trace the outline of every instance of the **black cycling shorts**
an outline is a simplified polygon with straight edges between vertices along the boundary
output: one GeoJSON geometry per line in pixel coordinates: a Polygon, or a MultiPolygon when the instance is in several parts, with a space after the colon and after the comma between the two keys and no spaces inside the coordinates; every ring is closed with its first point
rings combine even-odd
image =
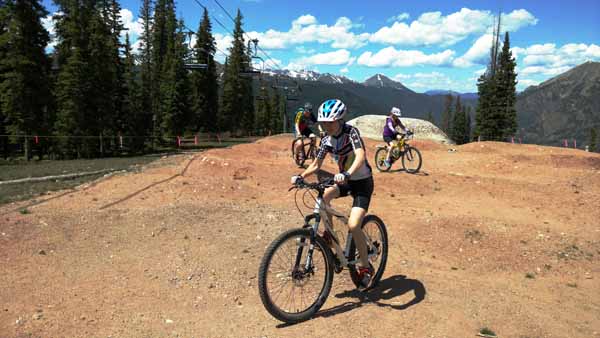
{"type": "Polygon", "coordinates": [[[383,136],[383,140],[388,144],[393,141],[396,140],[396,136],[383,136]]]}
{"type": "Polygon", "coordinates": [[[374,188],[374,181],[372,176],[367,178],[359,180],[350,180],[347,184],[341,185],[337,185],[340,193],[340,197],[344,197],[350,195],[353,197],[353,207],[359,207],[367,211],[369,207],[370,203],[371,196],[373,192],[374,188]]]}
{"type": "Polygon", "coordinates": [[[304,137],[309,137],[313,133],[311,129],[307,127],[306,129],[305,127],[305,129],[301,131],[301,135],[306,136],[304,137]]]}

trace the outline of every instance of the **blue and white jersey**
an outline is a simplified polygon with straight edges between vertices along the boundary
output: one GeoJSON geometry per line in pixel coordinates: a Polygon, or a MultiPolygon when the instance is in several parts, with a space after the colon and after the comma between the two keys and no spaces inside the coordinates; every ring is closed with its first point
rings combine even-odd
{"type": "Polygon", "coordinates": [[[355,159],[355,149],[365,149],[365,160],[363,164],[355,173],[351,175],[350,180],[360,180],[372,176],[372,170],[366,158],[366,148],[358,130],[354,127],[347,124],[343,124],[341,133],[336,137],[329,135],[326,136],[322,139],[320,148],[317,155],[317,159],[324,159],[327,153],[332,153],[338,165],[340,172],[347,171],[352,165],[355,159]]]}

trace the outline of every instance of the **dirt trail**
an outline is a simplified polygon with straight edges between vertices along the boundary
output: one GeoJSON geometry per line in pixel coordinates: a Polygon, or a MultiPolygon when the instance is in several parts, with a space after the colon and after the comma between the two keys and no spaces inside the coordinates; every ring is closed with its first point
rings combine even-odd
{"type": "MultiPolygon", "coordinates": [[[[336,276],[331,296],[315,319],[292,326],[283,326],[264,311],[256,290],[258,264],[266,246],[280,233],[302,222],[293,202],[293,192],[287,192],[289,177],[298,172],[289,155],[290,136],[276,136],[235,147],[161,159],[138,173],[118,175],[68,192],[57,192],[32,200],[0,207],[0,337],[299,337],[473,337],[481,327],[489,327],[501,337],[600,337],[600,155],[570,149],[485,142],[453,147],[458,151],[448,153],[448,147],[427,142],[413,142],[423,152],[424,164],[420,175],[409,175],[403,172],[375,173],[376,192],[370,209],[387,223],[390,240],[388,267],[379,288],[365,295],[355,292],[345,272],[336,276]],[[31,214],[17,212],[26,205],[31,214]]],[[[367,141],[369,158],[373,157],[375,141],[367,141]]],[[[350,200],[340,200],[336,205],[348,208],[350,200]]]]}

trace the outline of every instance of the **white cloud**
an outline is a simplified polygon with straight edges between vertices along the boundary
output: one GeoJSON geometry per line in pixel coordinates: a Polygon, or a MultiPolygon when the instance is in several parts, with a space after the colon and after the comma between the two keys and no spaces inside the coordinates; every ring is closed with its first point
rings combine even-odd
{"type": "Polygon", "coordinates": [[[393,47],[387,47],[374,54],[369,51],[363,53],[358,59],[358,64],[370,67],[407,67],[419,65],[430,65],[443,66],[451,63],[455,52],[451,50],[446,50],[442,52],[433,54],[426,54],[417,50],[397,50],[393,47]]]}
{"type": "Polygon", "coordinates": [[[544,44],[538,44],[532,45],[526,48],[516,47],[511,49],[516,56],[518,64],[526,66],[518,71],[526,75],[545,75],[547,76],[560,74],[579,64],[589,61],[600,61],[600,46],[593,44],[588,45],[583,43],[577,44],[574,43],[566,44],[559,48],[554,43],[548,43],[544,44]]]}
{"type": "Polygon", "coordinates": [[[479,69],[473,72],[474,75],[478,77],[485,73],[487,69],[485,68],[481,68],[483,69],[479,69]]]}
{"type": "Polygon", "coordinates": [[[397,81],[401,81],[403,80],[412,78],[412,75],[410,74],[405,74],[399,73],[393,77],[393,80],[397,81]]]}
{"type": "Polygon", "coordinates": [[[572,67],[566,66],[557,67],[551,68],[547,68],[543,66],[530,66],[520,70],[519,74],[528,75],[548,75],[552,76],[560,74],[565,72],[571,68],[572,67]]]}
{"type": "Polygon", "coordinates": [[[519,85],[523,85],[521,86],[526,87],[534,85],[538,85],[540,82],[535,80],[527,79],[518,79],[519,85]]]}
{"type": "MultiPolygon", "coordinates": [[[[423,13],[420,17],[409,24],[402,22],[395,22],[391,27],[383,27],[371,35],[369,41],[377,43],[417,46],[425,46],[436,45],[447,46],[455,44],[471,35],[485,33],[491,30],[494,17],[493,13],[489,11],[477,10],[463,8],[459,11],[443,17],[440,11],[423,13]]],[[[503,13],[502,17],[504,30],[515,31],[527,25],[535,25],[538,21],[533,15],[524,9],[519,9],[507,14],[503,13]]]]}
{"type": "Polygon", "coordinates": [[[301,16],[292,22],[292,27],[296,26],[313,25],[317,23],[317,21],[315,17],[311,15],[303,15],[301,16]]]}
{"type": "Polygon", "coordinates": [[[452,80],[446,75],[439,72],[434,72],[428,73],[418,73],[412,74],[404,84],[410,88],[421,90],[440,89],[449,89],[458,90],[461,88],[457,88],[457,82],[452,80]]]}
{"type": "Polygon", "coordinates": [[[347,64],[351,62],[351,55],[349,51],[344,49],[343,49],[332,52],[317,54],[313,55],[309,57],[302,58],[297,61],[298,64],[309,65],[342,65],[347,64]]]}
{"type": "Polygon", "coordinates": [[[348,67],[344,67],[346,68],[342,68],[340,71],[340,73],[344,73],[343,74],[350,72],[349,71],[348,67]]]}
{"type": "Polygon", "coordinates": [[[270,69],[283,68],[283,64],[281,60],[276,58],[271,57],[270,59],[264,59],[264,61],[262,61],[258,59],[254,59],[252,60],[252,64],[254,69],[263,70],[270,69]]]}
{"type": "Polygon", "coordinates": [[[523,27],[530,25],[536,25],[538,21],[531,13],[524,9],[520,9],[518,10],[514,10],[508,14],[502,14],[501,20],[502,30],[507,31],[513,32],[518,30],[523,27]]]}
{"type": "Polygon", "coordinates": [[[399,21],[397,22],[403,21],[410,18],[410,14],[405,12],[403,12],[403,13],[393,16],[387,19],[387,22],[394,22],[399,21]]]}
{"type": "Polygon", "coordinates": [[[314,49],[308,49],[304,46],[297,46],[295,49],[296,52],[300,54],[312,54],[316,52],[316,50],[314,49]]]}
{"type": "Polygon", "coordinates": [[[52,49],[57,45],[58,41],[56,37],[55,22],[53,19],[53,16],[63,14],[60,12],[55,12],[41,19],[42,24],[47,31],[49,32],[50,40],[47,47],[48,49],[52,49]]]}
{"type": "Polygon", "coordinates": [[[357,27],[362,27],[362,24],[353,23],[348,17],[340,17],[333,26],[328,25],[318,24],[316,18],[311,15],[303,15],[293,21],[290,30],[285,32],[270,29],[265,32],[247,32],[250,37],[259,39],[259,45],[266,49],[284,49],[294,45],[315,42],[323,44],[330,44],[334,48],[358,48],[366,45],[369,37],[368,33],[355,34],[350,30],[357,27]]]}
{"type": "Polygon", "coordinates": [[[129,33],[131,39],[137,39],[143,32],[142,20],[139,18],[136,19],[133,14],[129,9],[121,9],[120,14],[123,25],[126,30],[122,31],[121,35],[124,37],[127,32],[129,33]]]}
{"type": "Polygon", "coordinates": [[[216,47],[224,52],[228,53],[228,49],[232,46],[233,39],[231,35],[228,35],[217,33],[215,34],[214,34],[216,45],[216,47]]]}
{"type": "Polygon", "coordinates": [[[493,36],[490,34],[485,34],[478,38],[475,42],[464,55],[454,60],[453,65],[457,67],[463,68],[472,66],[475,64],[485,63],[489,60],[490,51],[493,41],[493,36]]]}

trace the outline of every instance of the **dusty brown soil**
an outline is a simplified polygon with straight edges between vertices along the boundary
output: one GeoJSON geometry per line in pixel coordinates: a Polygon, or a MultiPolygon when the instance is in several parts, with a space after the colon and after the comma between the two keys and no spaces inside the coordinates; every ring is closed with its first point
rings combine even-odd
{"type": "MultiPolygon", "coordinates": [[[[410,175],[403,172],[375,173],[376,191],[370,212],[380,215],[388,226],[390,242],[388,266],[380,287],[363,296],[353,290],[346,271],[336,276],[331,295],[316,318],[293,326],[282,325],[264,310],[257,292],[257,267],[267,245],[282,231],[302,224],[294,204],[293,193],[287,191],[290,176],[298,172],[289,155],[290,136],[278,136],[227,149],[166,158],[136,173],[118,175],[70,190],[0,207],[0,337],[472,337],[483,327],[489,327],[501,337],[600,337],[600,155],[570,149],[485,142],[453,147],[458,151],[448,152],[448,147],[426,142],[413,142],[422,150],[424,161],[421,175],[410,175]],[[30,214],[18,212],[26,206],[30,214]]],[[[370,159],[376,142],[368,141],[370,159]]],[[[349,207],[349,198],[336,204],[349,207]]]]}

